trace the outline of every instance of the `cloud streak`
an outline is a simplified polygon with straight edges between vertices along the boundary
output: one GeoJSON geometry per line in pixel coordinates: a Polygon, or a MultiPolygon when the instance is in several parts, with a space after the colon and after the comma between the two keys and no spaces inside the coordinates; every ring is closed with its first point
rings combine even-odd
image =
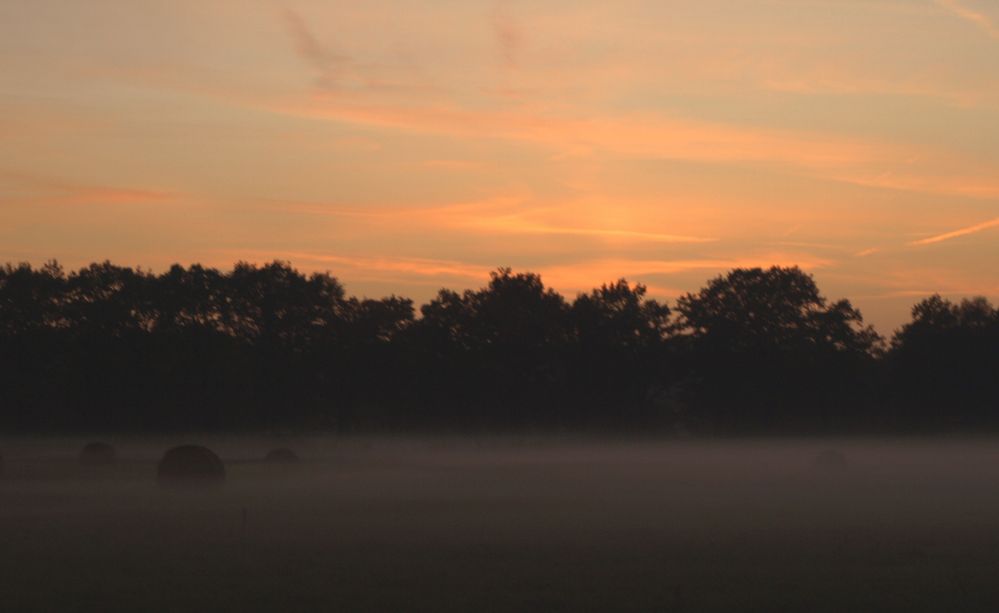
{"type": "Polygon", "coordinates": [[[222,253],[234,258],[260,263],[277,259],[289,261],[293,264],[306,264],[312,269],[335,267],[334,275],[346,273],[354,278],[373,278],[381,280],[381,273],[391,273],[424,277],[452,279],[486,279],[494,268],[451,260],[427,258],[354,256],[302,251],[223,250],[222,253]],[[360,273],[367,273],[367,277],[360,273]]]}
{"type": "Polygon", "coordinates": [[[28,202],[75,205],[149,204],[157,204],[177,201],[177,194],[163,190],[112,185],[100,185],[79,183],[63,179],[0,171],[0,178],[12,185],[19,186],[20,195],[6,196],[5,199],[12,202],[28,202]]]}
{"type": "Polygon", "coordinates": [[[993,39],[999,40],[999,26],[988,16],[983,13],[969,8],[965,6],[958,0],[936,0],[937,4],[959,17],[975,25],[993,39]]]}
{"type": "Polygon", "coordinates": [[[999,198],[999,181],[995,180],[996,172],[983,171],[979,176],[966,174],[966,171],[957,171],[953,174],[941,174],[941,168],[946,162],[955,167],[968,166],[957,160],[946,160],[945,156],[936,156],[934,167],[921,172],[917,170],[906,170],[902,172],[886,172],[873,175],[860,174],[835,176],[836,180],[856,185],[884,189],[946,195],[953,195],[978,199],[992,199],[999,198]]]}
{"type": "Polygon", "coordinates": [[[981,232],[992,228],[999,227],[999,217],[991,220],[969,226],[941,234],[911,242],[910,244],[919,246],[939,243],[961,237],[981,232]]]}
{"type": "Polygon", "coordinates": [[[315,216],[350,218],[378,223],[381,227],[394,226],[412,229],[418,227],[434,230],[445,230],[449,229],[487,234],[574,236],[599,238],[621,242],[633,242],[692,244],[714,243],[719,239],[715,237],[631,229],[608,226],[591,227],[561,223],[558,218],[572,215],[562,207],[537,207],[521,198],[496,197],[487,200],[440,206],[420,207],[394,207],[388,206],[368,207],[296,203],[271,204],[270,208],[280,211],[293,211],[315,216]]]}
{"type": "Polygon", "coordinates": [[[477,220],[476,224],[493,231],[504,231],[523,234],[541,234],[575,236],[582,236],[668,243],[703,243],[716,242],[718,238],[623,230],[596,228],[564,227],[548,225],[539,225],[498,222],[487,220],[477,220]]]}
{"type": "Polygon", "coordinates": [[[501,56],[508,67],[516,67],[520,49],[523,43],[523,33],[519,23],[511,13],[507,3],[500,1],[495,4],[491,21],[493,33],[501,56]]]}
{"type": "Polygon", "coordinates": [[[320,74],[318,85],[326,87],[336,85],[348,61],[348,57],[330,52],[314,35],[306,23],[297,12],[290,9],[284,9],[283,16],[287,29],[295,44],[296,53],[320,74]]]}
{"type": "Polygon", "coordinates": [[[545,146],[567,156],[584,156],[599,152],[641,158],[728,162],[746,161],[783,163],[806,168],[839,168],[889,160],[912,154],[891,145],[843,137],[747,127],[651,114],[612,116],[573,117],[569,114],[546,114],[526,112],[471,110],[455,106],[393,106],[362,101],[330,100],[320,96],[308,103],[271,107],[275,112],[302,117],[469,138],[514,140],[545,146]]]}

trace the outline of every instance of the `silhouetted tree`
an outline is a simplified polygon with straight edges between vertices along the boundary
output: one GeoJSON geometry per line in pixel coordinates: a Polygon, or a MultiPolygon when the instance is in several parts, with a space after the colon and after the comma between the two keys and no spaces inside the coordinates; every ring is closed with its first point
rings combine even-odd
{"type": "Polygon", "coordinates": [[[554,414],[565,391],[564,352],[568,338],[567,305],[560,295],[544,286],[539,276],[534,274],[514,274],[509,268],[501,268],[491,274],[489,286],[477,291],[468,290],[462,296],[444,289],[423,309],[417,336],[425,347],[424,376],[433,381],[423,398],[424,404],[437,402],[464,405],[466,410],[477,406],[478,418],[510,424],[553,421],[559,417],[554,414]]]}
{"type": "Polygon", "coordinates": [[[678,328],[689,344],[699,402],[717,428],[729,429],[797,427],[800,423],[845,416],[856,399],[850,388],[858,382],[859,372],[873,357],[881,341],[872,328],[863,324],[862,315],[845,300],[829,303],[820,293],[812,277],[797,268],[737,269],[714,279],[696,294],[684,294],[677,302],[678,328]]]}
{"type": "Polygon", "coordinates": [[[999,313],[984,297],[968,298],[956,304],[935,295],[916,304],[912,310],[912,321],[904,325],[893,337],[889,359],[890,382],[898,422],[911,427],[946,427],[993,424],[999,421],[999,313]]]}
{"type": "Polygon", "coordinates": [[[349,429],[359,427],[639,427],[674,425],[731,432],[877,427],[920,428],[999,426],[999,312],[983,297],[952,303],[936,295],[919,303],[885,355],[880,338],[847,300],[827,301],[811,277],[797,268],[737,269],[680,298],[672,311],[623,279],[577,296],[570,305],[535,274],[497,269],[483,288],[461,292],[443,289],[415,315],[411,300],[395,296],[379,299],[349,297],[338,280],[327,273],[304,275],[283,261],[260,265],[237,263],[231,271],[176,265],[160,275],[102,262],[66,274],[55,261],[36,269],[26,264],[0,266],[0,424],[8,428],[67,430],[120,428],[137,429],[270,428],[303,425],[349,429]]]}
{"type": "Polygon", "coordinates": [[[36,270],[27,264],[12,265],[8,264],[0,268],[0,405],[3,409],[0,421],[10,427],[28,427],[65,420],[69,417],[70,409],[61,403],[60,387],[54,384],[66,370],[68,359],[65,343],[66,331],[70,324],[65,309],[66,277],[59,264],[53,261],[36,270]]]}
{"type": "Polygon", "coordinates": [[[338,357],[329,363],[335,370],[331,378],[340,394],[341,406],[335,418],[339,426],[346,428],[368,421],[384,426],[392,420],[392,411],[401,411],[413,380],[406,370],[407,349],[401,337],[415,321],[412,300],[393,296],[377,300],[349,298],[343,305],[343,333],[336,346],[340,348],[338,357]]]}
{"type": "Polygon", "coordinates": [[[653,400],[671,374],[668,370],[667,340],[671,332],[670,309],[657,301],[646,299],[646,286],[639,284],[631,287],[623,278],[616,282],[577,296],[570,310],[570,320],[574,337],[572,392],[579,406],[585,407],[591,419],[595,417],[616,422],[643,417],[654,408],[653,400]]]}

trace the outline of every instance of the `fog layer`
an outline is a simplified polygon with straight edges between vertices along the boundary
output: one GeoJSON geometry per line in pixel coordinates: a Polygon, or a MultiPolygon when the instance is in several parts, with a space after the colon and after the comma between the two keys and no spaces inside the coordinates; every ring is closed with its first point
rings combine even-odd
{"type": "Polygon", "coordinates": [[[999,590],[994,581],[999,560],[999,444],[990,440],[766,440],[704,443],[668,441],[614,442],[544,438],[372,438],[196,438],[219,454],[226,464],[227,482],[219,489],[187,491],[157,487],[155,464],[166,448],[190,439],[110,439],[119,460],[108,466],[80,466],[76,453],[91,439],[4,440],[5,473],[0,483],[0,588],[7,610],[180,611],[344,610],[371,611],[795,610],[994,610],[999,608],[999,590]],[[302,460],[293,464],[263,463],[267,451],[280,447],[292,448],[302,460]],[[820,453],[836,450],[843,462],[822,462],[820,453]]]}

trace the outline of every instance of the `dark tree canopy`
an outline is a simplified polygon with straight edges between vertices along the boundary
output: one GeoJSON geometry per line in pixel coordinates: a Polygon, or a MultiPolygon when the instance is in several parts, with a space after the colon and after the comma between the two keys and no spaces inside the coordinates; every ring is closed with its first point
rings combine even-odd
{"type": "Polygon", "coordinates": [[[572,322],[580,344],[598,346],[604,348],[638,349],[655,345],[665,340],[671,332],[670,309],[665,305],[653,300],[646,299],[647,288],[640,284],[632,286],[623,278],[612,284],[604,285],[588,294],[580,294],[571,307],[572,322]]]}
{"type": "Polygon", "coordinates": [[[864,326],[862,316],[846,299],[830,303],[819,291],[812,277],[797,268],[736,269],[712,280],[697,293],[684,295],[677,300],[677,329],[689,344],[700,402],[715,424],[723,428],[776,428],[783,424],[810,421],[833,410],[842,412],[846,406],[856,407],[860,399],[851,397],[864,363],[872,360],[882,341],[870,326],[864,326]]]}
{"type": "Polygon", "coordinates": [[[614,283],[602,286],[587,294],[580,294],[571,306],[569,318],[571,324],[573,377],[570,387],[581,394],[580,409],[586,411],[588,420],[605,421],[628,421],[659,408],[652,402],[670,376],[669,351],[668,342],[671,331],[670,308],[646,297],[646,287],[640,284],[632,286],[623,278],[614,283]]]}
{"type": "Polygon", "coordinates": [[[686,294],[678,299],[676,309],[680,317],[678,323],[680,330],[700,342],[738,352],[776,351],[795,352],[807,348],[820,348],[825,351],[871,353],[881,340],[871,327],[865,327],[860,313],[845,299],[830,304],[819,292],[813,278],[796,267],[790,268],[773,267],[768,270],[759,268],[734,270],[726,275],[711,280],[706,287],[694,294],[686,294]]]}
{"type": "Polygon", "coordinates": [[[904,408],[912,424],[935,427],[992,425],[999,420],[999,312],[982,296],[954,303],[935,295],[916,304],[912,310],[912,321],[904,325],[894,336],[889,357],[890,372],[897,405],[904,408]]]}
{"type": "Polygon", "coordinates": [[[102,262],[67,273],[55,261],[38,268],[9,264],[0,268],[0,426],[28,430],[319,428],[680,428],[697,432],[841,431],[852,428],[907,429],[999,425],[999,312],[983,297],[953,303],[935,295],[917,304],[888,347],[847,300],[830,301],[821,294],[812,277],[796,268],[738,269],[711,280],[701,290],[679,297],[673,309],[648,297],[646,287],[619,279],[568,301],[533,274],[497,268],[483,288],[459,292],[443,289],[417,312],[411,300],[396,296],[378,299],[353,297],[330,273],[302,274],[283,261],[261,266],[238,262],[231,271],[176,265],[161,274],[102,262]]]}
{"type": "Polygon", "coordinates": [[[461,294],[442,289],[435,299],[421,309],[422,317],[414,330],[419,345],[430,353],[420,366],[423,380],[434,382],[422,389],[424,401],[432,411],[473,410],[479,414],[466,416],[472,421],[487,422],[502,421],[511,424],[523,424],[533,421],[549,421],[558,395],[565,392],[563,354],[568,337],[566,315],[568,308],[562,296],[544,286],[539,276],[534,274],[515,274],[509,269],[500,269],[492,273],[488,286],[479,290],[468,290],[461,294]]]}

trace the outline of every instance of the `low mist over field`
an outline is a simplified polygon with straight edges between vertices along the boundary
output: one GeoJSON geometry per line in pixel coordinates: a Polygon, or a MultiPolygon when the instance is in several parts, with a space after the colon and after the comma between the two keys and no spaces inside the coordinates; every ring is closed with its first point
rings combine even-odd
{"type": "Polygon", "coordinates": [[[416,438],[305,437],[220,437],[106,438],[117,448],[118,462],[103,466],[79,466],[76,454],[89,439],[4,439],[5,475],[0,484],[0,587],[10,611],[263,610],[425,611],[618,610],[722,611],[727,610],[994,610],[999,604],[995,579],[999,556],[999,441],[988,439],[923,440],[767,439],[731,441],[619,440],[561,437],[491,437],[416,438]],[[192,439],[209,446],[226,462],[227,482],[219,488],[185,490],[157,487],[156,464],[166,448],[192,439]],[[301,462],[271,465],[260,460],[275,447],[293,448],[301,462]],[[844,462],[816,461],[830,450],[844,462]]]}

